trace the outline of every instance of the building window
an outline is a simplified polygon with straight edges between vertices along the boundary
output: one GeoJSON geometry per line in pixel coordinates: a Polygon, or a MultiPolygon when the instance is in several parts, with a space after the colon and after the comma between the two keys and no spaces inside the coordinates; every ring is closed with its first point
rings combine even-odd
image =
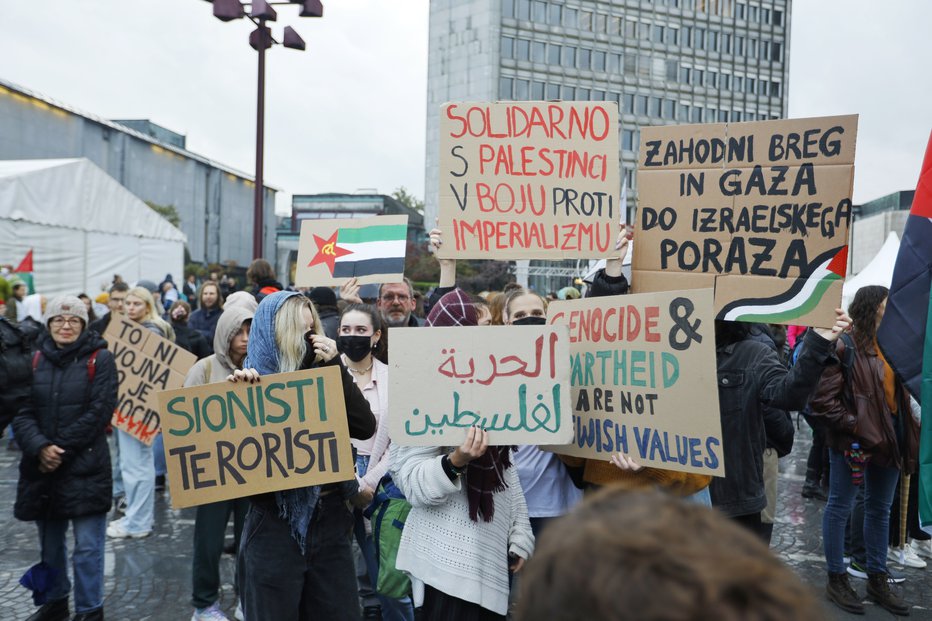
{"type": "Polygon", "coordinates": [[[623,95],[623,112],[627,114],[633,114],[634,110],[634,95],[627,93],[623,95]]]}
{"type": "Polygon", "coordinates": [[[730,54],[733,52],[732,47],[732,35],[728,33],[721,33],[721,53],[725,53],[730,54]]]}
{"type": "Polygon", "coordinates": [[[540,81],[532,81],[531,99],[538,101],[545,99],[545,83],[540,81]]]}
{"type": "Polygon", "coordinates": [[[515,98],[518,100],[528,100],[530,95],[530,85],[529,80],[519,79],[515,81],[515,98]]]}
{"type": "Polygon", "coordinates": [[[680,30],[679,37],[679,44],[684,47],[691,47],[691,34],[692,30],[690,26],[682,26],[680,30]]]}
{"type": "Polygon", "coordinates": [[[563,46],[563,59],[562,65],[565,67],[574,68],[576,65],[576,48],[571,46],[563,46]]]}
{"type": "Polygon", "coordinates": [[[778,97],[782,96],[781,87],[781,83],[774,81],[770,81],[770,96],[774,97],[778,97]]]}
{"type": "Polygon", "coordinates": [[[637,22],[631,19],[625,20],[625,25],[624,34],[626,38],[633,39],[636,37],[637,26],[637,22]]]}
{"type": "Polygon", "coordinates": [[[601,90],[593,90],[591,93],[591,101],[604,101],[606,98],[606,92],[601,90]]]}
{"type": "Polygon", "coordinates": [[[574,87],[565,85],[562,88],[562,99],[567,101],[571,101],[575,99],[575,91],[574,87]]]}
{"type": "Polygon", "coordinates": [[[634,150],[634,134],[633,130],[623,129],[622,132],[622,149],[629,152],[634,150]]]}
{"type": "Polygon", "coordinates": [[[721,75],[720,84],[719,88],[723,90],[729,90],[731,87],[731,74],[722,73],[721,75]]]}
{"type": "Polygon", "coordinates": [[[611,17],[609,24],[609,29],[608,34],[615,35],[621,35],[623,27],[622,24],[622,18],[618,17],[611,17]]]}
{"type": "Polygon", "coordinates": [[[746,16],[747,5],[743,3],[738,3],[736,6],[736,14],[738,19],[745,20],[746,16]]]}
{"type": "Polygon", "coordinates": [[[773,21],[774,25],[779,26],[783,26],[783,11],[775,9],[773,13],[773,21]]]}
{"type": "Polygon", "coordinates": [[[650,97],[649,100],[648,115],[652,117],[661,117],[661,99],[656,97],[650,97]]]}
{"type": "Polygon", "coordinates": [[[705,77],[705,71],[700,69],[694,69],[693,74],[693,84],[701,87],[704,83],[705,77]]]}
{"type": "Polygon", "coordinates": [[[638,35],[640,39],[645,40],[649,40],[650,34],[650,24],[645,22],[640,22],[638,29],[638,35]]]}
{"type": "Polygon", "coordinates": [[[501,54],[504,59],[514,59],[514,39],[510,37],[501,37],[501,54]]]}
{"type": "Polygon", "coordinates": [[[705,29],[696,27],[694,30],[694,47],[701,50],[705,50],[705,29]]]}
{"type": "Polygon", "coordinates": [[[677,29],[670,27],[664,29],[663,43],[670,45],[675,45],[677,40],[677,29]]]}
{"type": "Polygon", "coordinates": [[[664,29],[662,25],[658,25],[654,24],[656,25],[651,26],[651,41],[657,43],[662,43],[664,36],[664,29]]]}
{"type": "Polygon", "coordinates": [[[504,100],[511,100],[513,97],[513,78],[506,78],[502,77],[504,78],[500,78],[499,97],[504,100]]]}
{"type": "Polygon", "coordinates": [[[556,84],[547,84],[547,100],[559,100],[561,94],[560,85],[556,84]]]}
{"type": "Polygon", "coordinates": [[[548,63],[552,65],[561,65],[561,46],[556,44],[550,43],[548,49],[548,63]]]}
{"type": "Polygon", "coordinates": [[[517,18],[523,20],[530,20],[530,0],[517,0],[517,18]]]}
{"type": "Polygon", "coordinates": [[[562,5],[560,5],[552,2],[549,6],[548,19],[548,24],[555,26],[562,26],[562,5]]]}
{"type": "Polygon", "coordinates": [[[509,18],[514,18],[515,4],[514,0],[503,0],[502,5],[502,16],[509,18]]]}
{"type": "Polygon", "coordinates": [[[580,48],[578,55],[578,68],[588,70],[591,68],[591,50],[584,48],[580,48]]]}
{"type": "Polygon", "coordinates": [[[530,41],[525,39],[517,39],[515,49],[515,58],[518,60],[525,61],[529,60],[530,41]]]}
{"type": "Polygon", "coordinates": [[[744,86],[744,78],[740,76],[733,76],[733,90],[736,92],[743,92],[744,86]]]}
{"type": "Polygon", "coordinates": [[[564,26],[570,28],[578,28],[578,10],[573,8],[565,7],[563,13],[564,22],[564,26]]]}
{"type": "Polygon", "coordinates": [[[691,80],[692,69],[688,67],[680,67],[679,72],[679,82],[683,84],[689,84],[691,80]]]}
{"type": "Polygon", "coordinates": [[[622,58],[620,54],[614,53],[609,53],[607,59],[607,70],[609,73],[616,74],[621,71],[622,63],[622,58]]]}
{"type": "Polygon", "coordinates": [[[576,88],[576,99],[582,101],[588,101],[590,98],[590,90],[586,88],[576,88]]]}
{"type": "Polygon", "coordinates": [[[712,108],[704,109],[704,115],[703,113],[704,122],[715,122],[716,118],[716,110],[712,108]]]}
{"type": "Polygon", "coordinates": [[[665,63],[665,80],[673,82],[677,81],[678,65],[677,61],[673,60],[666,60],[665,63]]]}
{"type": "Polygon", "coordinates": [[[748,7],[748,21],[755,22],[759,22],[759,7],[752,5],[748,7]]]}
{"type": "Polygon", "coordinates": [[[542,24],[547,23],[547,3],[540,0],[534,0],[533,2],[532,9],[533,21],[542,24]]]}
{"type": "Polygon", "coordinates": [[[606,71],[606,52],[597,50],[592,52],[592,67],[593,71],[602,72],[606,71]]]}
{"type": "Polygon", "coordinates": [[[761,13],[762,23],[767,24],[771,24],[771,9],[767,8],[762,8],[761,13]]]}
{"type": "Polygon", "coordinates": [[[637,71],[637,56],[633,54],[623,56],[624,66],[624,73],[627,75],[634,75],[637,71]]]}
{"type": "Polygon", "coordinates": [[[728,112],[729,111],[723,110],[719,110],[718,113],[718,121],[721,122],[727,122],[729,121],[728,112]]]}
{"type": "Polygon", "coordinates": [[[637,115],[646,116],[647,114],[648,99],[647,96],[641,95],[637,95],[635,98],[635,112],[637,115]]]}
{"type": "Polygon", "coordinates": [[[707,43],[706,48],[710,51],[718,51],[718,44],[719,42],[718,33],[711,30],[707,32],[707,43]]]}
{"type": "Polygon", "coordinates": [[[693,123],[702,123],[702,107],[694,106],[691,110],[691,116],[690,121],[693,123]]]}
{"type": "Polygon", "coordinates": [[[675,119],[675,114],[676,102],[672,100],[668,99],[664,99],[663,104],[661,116],[666,119],[675,119]]]}
{"type": "Polygon", "coordinates": [[[782,53],[782,44],[779,42],[773,42],[772,44],[771,59],[775,62],[783,62],[782,53]]]}
{"type": "Polygon", "coordinates": [[[607,28],[607,15],[600,13],[595,15],[594,30],[597,33],[605,33],[607,28]]]}
{"type": "Polygon", "coordinates": [[[751,58],[758,58],[758,40],[754,39],[750,39],[749,42],[748,56],[751,58]]]}
{"type": "Polygon", "coordinates": [[[579,30],[591,31],[593,24],[593,16],[592,12],[586,11],[581,11],[579,14],[579,30]]]}
{"type": "Polygon", "coordinates": [[[536,41],[531,42],[531,60],[534,62],[544,63],[546,59],[546,48],[545,43],[536,41]]]}
{"type": "Polygon", "coordinates": [[[685,104],[679,104],[677,111],[677,121],[688,122],[689,118],[690,107],[685,104]]]}

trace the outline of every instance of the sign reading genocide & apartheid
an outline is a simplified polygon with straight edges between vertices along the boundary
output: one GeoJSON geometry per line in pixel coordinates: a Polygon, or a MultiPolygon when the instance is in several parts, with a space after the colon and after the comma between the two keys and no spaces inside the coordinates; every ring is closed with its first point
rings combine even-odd
{"type": "Polygon", "coordinates": [[[619,204],[618,104],[607,102],[509,102],[505,103],[446,103],[441,107],[439,173],[439,224],[445,242],[438,252],[439,258],[473,258],[530,259],[599,258],[611,255],[624,205],[619,204]]]}
{"type": "Polygon", "coordinates": [[[348,480],[355,476],[339,367],[326,368],[265,376],[256,384],[224,382],[159,393],[160,410],[163,416],[163,436],[173,508],[181,508],[262,493],[348,480]]]}
{"type": "Polygon", "coordinates": [[[636,293],[714,286],[717,319],[822,326],[834,324],[834,308],[840,306],[843,280],[846,272],[848,228],[851,218],[857,115],[743,123],[650,127],[642,128],[637,178],[638,212],[632,276],[633,287],[636,293]]]}
{"type": "Polygon", "coordinates": [[[442,327],[414,330],[401,330],[392,333],[389,375],[390,434],[393,442],[403,445],[432,446],[460,446],[470,426],[479,426],[489,431],[489,442],[493,445],[531,444],[564,444],[572,439],[572,422],[569,397],[569,343],[566,328],[542,326],[496,326],[492,327],[442,327]]]}
{"type": "Polygon", "coordinates": [[[721,424],[718,401],[712,289],[697,289],[683,291],[590,298],[581,300],[552,302],[548,308],[548,322],[553,326],[565,326],[569,329],[571,399],[573,410],[573,439],[568,446],[546,447],[557,453],[607,461],[613,453],[623,452],[642,465],[724,477],[721,424]]]}
{"type": "Polygon", "coordinates": [[[108,343],[108,348],[114,356],[119,380],[118,403],[111,422],[114,427],[131,435],[147,445],[151,445],[161,426],[156,392],[183,387],[185,375],[196,361],[196,356],[145,328],[142,324],[129,320],[125,315],[117,314],[111,320],[103,336],[108,343]]]}
{"type": "Polygon", "coordinates": [[[306,287],[340,285],[355,277],[360,284],[402,281],[404,269],[407,240],[408,215],[390,215],[356,219],[352,218],[321,220],[304,219],[301,224],[297,266],[295,280],[297,286],[306,287]]]}

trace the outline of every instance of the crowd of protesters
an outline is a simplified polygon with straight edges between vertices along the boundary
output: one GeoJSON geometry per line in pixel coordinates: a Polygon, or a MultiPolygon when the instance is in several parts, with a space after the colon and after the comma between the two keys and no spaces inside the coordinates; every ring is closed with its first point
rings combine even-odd
{"type": "MultiPolygon", "coordinates": [[[[629,455],[615,454],[607,461],[569,457],[530,446],[490,446],[487,431],[472,427],[459,446],[410,447],[394,444],[389,433],[388,381],[391,331],[429,327],[544,324],[551,299],[574,300],[583,294],[572,285],[546,295],[512,284],[503,291],[473,295],[456,286],[456,261],[440,260],[440,284],[424,297],[407,281],[381,284],[375,299],[362,299],[357,282],[298,291],[282,286],[267,260],[251,264],[245,291],[228,278],[140,281],[131,286],[116,277],[106,294],[94,299],[82,293],[46,299],[15,284],[0,314],[3,342],[0,432],[9,425],[22,455],[14,516],[37,524],[37,562],[23,578],[39,607],[29,621],[102,620],[105,537],[144,541],[158,527],[152,511],[157,494],[166,492],[166,465],[160,434],[151,446],[108,424],[117,402],[117,369],[103,335],[116,313],[193,353],[199,359],[185,377],[185,387],[221,382],[259,382],[264,375],[330,366],[339,368],[357,470],[352,480],[197,506],[192,557],[192,621],[228,619],[219,605],[220,563],[231,516],[236,563],[237,620],[384,619],[388,620],[623,619],[631,610],[648,619],[737,618],[748,619],[821,619],[814,594],[767,550],[773,529],[778,459],[791,451],[794,435],[793,412],[803,413],[814,438],[802,494],[810,502],[822,502],[827,599],[847,612],[864,613],[862,598],[849,576],[867,579],[866,596],[896,615],[910,612],[891,586],[903,578],[892,566],[924,567],[932,549],[917,520],[915,472],[918,448],[917,410],[875,343],[888,292],[882,287],[864,287],[829,329],[716,321],[714,333],[726,477],[715,477],[644,467],[629,455]],[[909,498],[906,533],[899,532],[901,494],[909,498]],[[74,544],[66,544],[70,522],[74,544]]],[[[616,254],[588,285],[585,296],[625,295],[629,287],[621,267],[631,233],[620,231],[616,254]]],[[[444,243],[439,229],[429,237],[435,250],[444,243]]]]}

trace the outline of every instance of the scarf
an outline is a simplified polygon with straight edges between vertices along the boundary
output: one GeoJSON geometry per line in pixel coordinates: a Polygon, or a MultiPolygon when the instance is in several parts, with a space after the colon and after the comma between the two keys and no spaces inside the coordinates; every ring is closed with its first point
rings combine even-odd
{"type": "Polygon", "coordinates": [[[504,491],[507,487],[504,477],[504,473],[512,464],[510,458],[511,447],[505,447],[489,446],[483,456],[469,462],[465,475],[470,519],[477,522],[480,516],[484,522],[491,522],[494,515],[494,493],[504,491]]]}
{"type": "MultiPolygon", "coordinates": [[[[275,315],[287,299],[301,293],[281,291],[268,295],[258,305],[251,326],[246,358],[242,368],[253,368],[262,375],[279,373],[279,357],[275,337],[275,315]]],[[[306,535],[320,495],[319,485],[275,492],[275,498],[280,517],[289,523],[292,536],[298,544],[303,555],[306,549],[306,535]]]]}

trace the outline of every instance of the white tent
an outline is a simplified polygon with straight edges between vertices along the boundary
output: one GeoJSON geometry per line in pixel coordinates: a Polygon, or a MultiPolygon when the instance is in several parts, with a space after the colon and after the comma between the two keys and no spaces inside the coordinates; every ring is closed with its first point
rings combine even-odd
{"type": "Polygon", "coordinates": [[[0,262],[16,264],[30,250],[34,251],[34,281],[37,292],[50,296],[84,291],[93,297],[118,273],[130,284],[143,278],[159,282],[170,272],[180,282],[183,270],[185,235],[124,187],[87,159],[0,160],[0,262]]]}
{"type": "Polygon", "coordinates": [[[860,288],[870,285],[879,285],[889,288],[891,284],[894,268],[900,245],[900,241],[896,232],[891,231],[881,248],[869,264],[856,275],[847,278],[843,286],[843,297],[842,302],[844,309],[848,308],[856,293],[860,288]]]}

